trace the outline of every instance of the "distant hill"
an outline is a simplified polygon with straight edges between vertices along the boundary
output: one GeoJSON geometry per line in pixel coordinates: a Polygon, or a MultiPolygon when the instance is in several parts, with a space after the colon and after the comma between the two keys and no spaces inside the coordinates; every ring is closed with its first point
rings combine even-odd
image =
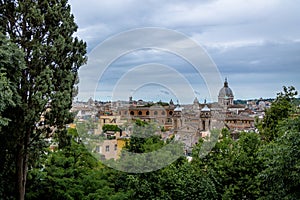
{"type": "MultiPolygon", "coordinates": [[[[275,100],[274,98],[261,98],[259,99],[251,99],[245,100],[237,99],[239,100],[234,100],[234,104],[247,104],[247,101],[256,101],[257,105],[259,101],[267,101],[271,102],[275,100]]],[[[296,98],[299,105],[300,103],[300,97],[298,98],[296,98]]]]}

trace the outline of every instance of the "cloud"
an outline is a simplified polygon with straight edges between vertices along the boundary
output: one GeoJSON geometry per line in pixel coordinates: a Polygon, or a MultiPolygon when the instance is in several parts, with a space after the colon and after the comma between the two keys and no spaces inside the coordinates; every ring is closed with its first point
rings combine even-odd
{"type": "Polygon", "coordinates": [[[292,85],[299,89],[300,87],[299,77],[300,71],[300,58],[298,55],[300,51],[300,46],[298,42],[291,41],[281,42],[267,42],[267,41],[262,44],[249,46],[242,46],[234,48],[230,48],[225,51],[218,49],[211,50],[211,55],[223,75],[229,77],[230,84],[235,92],[235,96],[241,99],[265,97],[275,97],[277,91],[281,89],[283,85],[287,86],[292,85]]]}
{"type": "Polygon", "coordinates": [[[161,93],[168,95],[170,94],[168,91],[164,90],[160,90],[161,93]]]}
{"type": "MultiPolygon", "coordinates": [[[[300,0],[275,0],[271,1],[251,0],[247,1],[229,0],[207,0],[203,1],[193,0],[184,1],[176,0],[159,1],[155,0],[142,1],[136,0],[113,0],[109,1],[89,0],[84,1],[78,0],[71,0],[70,2],[76,21],[79,26],[77,36],[87,41],[89,55],[93,54],[93,49],[102,42],[114,35],[133,28],[152,27],[162,27],[178,31],[182,33],[204,47],[206,51],[217,65],[223,77],[227,76],[237,98],[244,98],[264,96],[275,96],[282,85],[293,85],[300,89],[300,81],[298,77],[300,66],[299,52],[300,30],[299,22],[300,14],[298,7],[300,0]]],[[[199,91],[196,95],[200,100],[205,94],[205,81],[201,78],[194,76],[196,72],[191,65],[182,58],[160,50],[148,48],[141,51],[134,51],[122,56],[113,62],[106,73],[106,82],[101,83],[104,88],[117,82],[126,70],[139,65],[150,63],[158,63],[171,66],[186,77],[193,86],[194,90],[199,91]]],[[[85,79],[96,72],[87,70],[80,78],[85,79]]],[[[185,42],[179,41],[172,45],[183,46],[185,42]]],[[[197,52],[190,51],[191,56],[198,56],[197,52]]],[[[115,43],[116,47],[125,44],[115,43]]],[[[159,93],[162,88],[154,90],[159,93]]],[[[111,49],[103,53],[108,54],[111,49]]],[[[192,102],[194,97],[190,97],[192,102]]]]}

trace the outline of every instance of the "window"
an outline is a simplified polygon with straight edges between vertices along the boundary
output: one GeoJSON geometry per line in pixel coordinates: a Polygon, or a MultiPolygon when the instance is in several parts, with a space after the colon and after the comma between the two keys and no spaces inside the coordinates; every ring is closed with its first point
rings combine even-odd
{"type": "Polygon", "coordinates": [[[114,149],[116,152],[117,150],[117,144],[115,144],[114,149]]]}
{"type": "Polygon", "coordinates": [[[149,115],[149,111],[146,111],[146,115],[149,115]]]}
{"type": "Polygon", "coordinates": [[[100,146],[96,146],[96,152],[99,153],[100,151],[100,146]]]}
{"type": "Polygon", "coordinates": [[[142,115],[142,111],[140,111],[139,110],[138,115],[142,115]]]}
{"type": "Polygon", "coordinates": [[[106,152],[109,152],[109,145],[107,145],[106,148],[106,152]]]}
{"type": "Polygon", "coordinates": [[[169,111],[169,115],[172,115],[174,113],[171,111],[169,111]]]}
{"type": "Polygon", "coordinates": [[[165,115],[165,111],[162,111],[161,114],[164,115],[165,115]]]}
{"type": "Polygon", "coordinates": [[[156,111],[154,111],[154,115],[157,115],[159,113],[156,111]]]}
{"type": "Polygon", "coordinates": [[[134,115],[134,111],[132,111],[131,110],[130,115],[134,115]]]}

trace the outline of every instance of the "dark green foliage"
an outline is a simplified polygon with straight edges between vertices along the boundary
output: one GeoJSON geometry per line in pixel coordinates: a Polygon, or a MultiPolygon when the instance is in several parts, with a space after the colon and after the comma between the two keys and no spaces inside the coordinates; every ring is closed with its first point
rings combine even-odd
{"type": "Polygon", "coordinates": [[[265,142],[265,144],[258,153],[258,160],[264,163],[261,171],[257,176],[256,181],[259,185],[260,189],[260,199],[299,199],[300,197],[299,189],[300,185],[299,167],[300,151],[299,144],[300,122],[299,113],[296,106],[298,106],[298,100],[294,99],[297,92],[294,87],[283,87],[284,91],[278,94],[276,99],[269,110],[267,110],[265,117],[259,128],[265,142]]]}
{"type": "MultiPolygon", "coordinates": [[[[130,174],[127,176],[128,188],[130,188],[132,192],[130,198],[133,199],[215,199],[217,195],[214,185],[210,178],[203,172],[196,167],[195,169],[184,157],[181,157],[172,164],[169,164],[161,169],[147,173],[137,174],[130,174]]],[[[160,137],[154,134],[157,129],[157,126],[153,126],[149,124],[139,121],[135,124],[133,137],[131,137],[130,142],[126,147],[127,152],[140,153],[138,158],[136,155],[134,163],[125,157],[121,159],[123,165],[127,165],[129,167],[136,167],[136,171],[139,172],[137,165],[141,163],[141,169],[145,170],[150,169],[155,169],[155,166],[160,166],[160,164],[168,161],[173,155],[171,152],[176,148],[163,142],[160,137]],[[157,159],[152,160],[148,153],[152,153],[155,152],[155,158],[157,159]],[[160,152],[161,148],[165,151],[160,152]],[[141,137],[147,135],[147,138],[141,137]],[[146,162],[150,160],[152,163],[146,162]]],[[[179,146],[179,154],[183,153],[182,147],[179,146]]]]}
{"type": "Polygon", "coordinates": [[[133,190],[132,199],[179,199],[189,199],[193,200],[200,199],[216,199],[217,195],[213,182],[210,180],[206,174],[197,169],[193,168],[193,166],[185,160],[186,161],[180,163],[176,162],[173,164],[165,168],[158,171],[149,173],[134,175],[130,175],[128,176],[130,187],[133,190]]]}
{"type": "Polygon", "coordinates": [[[193,164],[206,171],[214,182],[219,199],[299,199],[299,162],[299,144],[298,140],[300,131],[299,124],[299,117],[295,117],[295,110],[294,97],[297,93],[293,87],[288,88],[284,87],[284,92],[279,94],[269,110],[266,111],[266,116],[259,128],[263,137],[261,142],[261,136],[256,133],[241,133],[237,141],[232,140],[228,131],[223,130],[220,139],[210,153],[203,159],[198,158],[200,147],[204,141],[200,141],[198,147],[194,148],[194,154],[193,164]]]}
{"type": "Polygon", "coordinates": [[[30,170],[29,177],[29,187],[26,199],[47,199],[51,200],[70,199],[114,199],[125,199],[127,194],[124,191],[122,198],[121,197],[118,191],[123,191],[120,187],[116,192],[115,187],[114,178],[119,174],[101,165],[86,149],[82,143],[78,142],[78,135],[76,129],[69,129],[67,134],[71,136],[71,144],[63,149],[52,152],[48,152],[48,156],[44,157],[43,164],[37,168],[30,170]]]}
{"type": "Polygon", "coordinates": [[[20,95],[19,97],[16,90],[17,87],[16,82],[21,76],[21,71],[24,67],[24,61],[22,51],[19,50],[17,46],[13,43],[0,32],[0,130],[2,125],[8,125],[9,119],[2,116],[5,114],[3,112],[10,106],[15,106],[20,99],[20,95]],[[13,77],[8,74],[12,74],[11,73],[15,75],[13,77]]]}
{"type": "Polygon", "coordinates": [[[12,43],[0,32],[0,139],[0,197],[4,197],[8,199],[13,198],[15,185],[11,183],[15,182],[14,170],[15,168],[14,158],[15,160],[14,154],[16,146],[16,133],[12,133],[8,134],[4,131],[12,120],[6,113],[14,111],[10,108],[15,108],[18,103],[19,103],[21,98],[17,92],[17,81],[21,76],[21,71],[24,67],[24,63],[22,51],[20,51],[16,45],[12,43]]]}
{"type": "Polygon", "coordinates": [[[164,142],[162,141],[160,136],[155,135],[148,138],[143,138],[134,136],[130,138],[130,143],[129,141],[125,147],[125,150],[128,150],[129,152],[138,153],[145,153],[149,152],[154,151],[161,148],[164,144],[164,142]]]}
{"type": "Polygon", "coordinates": [[[132,128],[133,128],[133,132],[129,142],[126,144],[125,149],[130,152],[137,153],[151,152],[160,148],[163,146],[163,141],[162,141],[160,136],[154,134],[158,131],[158,129],[156,124],[150,124],[141,120],[136,120],[132,128]]]}
{"type": "Polygon", "coordinates": [[[160,101],[156,103],[156,105],[163,106],[169,106],[169,103],[160,101]]]}
{"type": "Polygon", "coordinates": [[[134,123],[135,128],[136,126],[143,127],[146,125],[150,124],[149,123],[141,120],[140,119],[136,119],[134,123]]]}
{"type": "Polygon", "coordinates": [[[274,141],[265,146],[260,152],[259,159],[263,161],[265,168],[259,174],[257,178],[260,183],[261,191],[261,199],[300,199],[300,190],[299,192],[300,184],[300,131],[300,118],[299,116],[294,119],[290,119],[286,120],[280,124],[279,128],[282,136],[278,138],[274,141]]]}
{"type": "Polygon", "coordinates": [[[247,100],[243,100],[237,99],[239,100],[234,100],[234,104],[241,104],[246,105],[247,104],[247,100]]]}
{"type": "Polygon", "coordinates": [[[7,78],[15,88],[16,92],[15,96],[21,98],[15,104],[8,107],[3,111],[3,117],[10,119],[9,124],[1,129],[1,135],[10,135],[10,138],[4,146],[9,146],[9,143],[13,141],[11,156],[15,162],[11,164],[15,180],[14,182],[7,182],[6,184],[15,189],[6,193],[13,192],[17,198],[23,199],[25,192],[27,170],[35,161],[39,154],[44,149],[44,138],[55,133],[60,138],[62,142],[60,146],[67,145],[68,138],[62,139],[67,136],[65,129],[65,125],[73,120],[73,115],[69,112],[74,94],[74,85],[77,80],[77,72],[80,66],[85,63],[86,43],[72,36],[77,29],[73,16],[70,12],[70,7],[67,3],[67,0],[55,0],[51,1],[41,0],[26,0],[22,1],[14,0],[0,0],[0,32],[8,36],[11,42],[16,44],[24,54],[20,54],[24,58],[17,60],[20,62],[24,59],[24,67],[22,68],[10,64],[5,66],[6,74],[7,78]],[[45,120],[40,122],[41,115],[44,115],[45,120]]]}
{"type": "Polygon", "coordinates": [[[113,125],[109,124],[104,124],[102,128],[103,132],[112,131],[116,132],[120,132],[120,128],[116,125],[111,124],[113,125]]]}
{"type": "Polygon", "coordinates": [[[289,117],[296,109],[295,101],[296,101],[295,97],[298,93],[293,86],[287,87],[283,86],[283,92],[278,93],[276,98],[274,102],[272,104],[270,108],[271,109],[266,110],[266,114],[261,124],[258,125],[260,133],[266,141],[271,141],[277,137],[279,136],[278,123],[279,125],[280,121],[284,119],[289,117]]]}
{"type": "Polygon", "coordinates": [[[194,148],[193,155],[193,164],[206,172],[213,181],[215,185],[219,199],[255,199],[258,195],[258,188],[255,178],[262,167],[260,162],[257,158],[257,152],[261,144],[260,137],[257,133],[241,133],[238,141],[234,141],[230,136],[228,129],[223,129],[219,140],[209,154],[203,158],[198,158],[199,152],[198,154],[199,149],[203,142],[200,141],[199,148],[194,148]]]}
{"type": "Polygon", "coordinates": [[[122,151],[119,159],[115,161],[104,161],[107,165],[115,169],[131,173],[140,173],[149,172],[153,171],[158,170],[172,163],[183,154],[182,145],[175,142],[171,143],[171,141],[165,142],[162,139],[160,135],[158,135],[159,131],[159,126],[155,123],[149,123],[139,120],[138,119],[131,128],[133,133],[122,151]]]}

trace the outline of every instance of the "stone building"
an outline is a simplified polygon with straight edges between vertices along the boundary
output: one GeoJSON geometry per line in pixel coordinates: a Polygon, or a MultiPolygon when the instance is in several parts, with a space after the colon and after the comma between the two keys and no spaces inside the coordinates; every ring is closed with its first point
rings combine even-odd
{"type": "Polygon", "coordinates": [[[239,131],[245,131],[253,129],[254,125],[254,118],[253,118],[244,114],[248,112],[246,112],[246,105],[234,105],[234,97],[233,93],[231,89],[228,85],[227,79],[225,79],[224,86],[220,90],[218,96],[218,103],[206,103],[206,100],[203,104],[199,103],[198,99],[196,98],[191,105],[178,106],[174,109],[174,113],[172,117],[173,123],[173,130],[175,135],[178,140],[182,141],[185,145],[185,149],[187,152],[191,151],[191,147],[198,142],[199,138],[202,137],[209,136],[210,130],[215,129],[221,129],[226,127],[232,132],[234,137],[237,137],[239,131]]]}
{"type": "Polygon", "coordinates": [[[118,110],[121,119],[124,119],[128,121],[133,121],[139,119],[146,122],[156,122],[162,126],[165,130],[169,130],[173,128],[172,119],[174,111],[175,106],[172,99],[168,105],[154,104],[148,104],[140,106],[136,105],[130,105],[127,107],[120,107],[118,110]]]}

